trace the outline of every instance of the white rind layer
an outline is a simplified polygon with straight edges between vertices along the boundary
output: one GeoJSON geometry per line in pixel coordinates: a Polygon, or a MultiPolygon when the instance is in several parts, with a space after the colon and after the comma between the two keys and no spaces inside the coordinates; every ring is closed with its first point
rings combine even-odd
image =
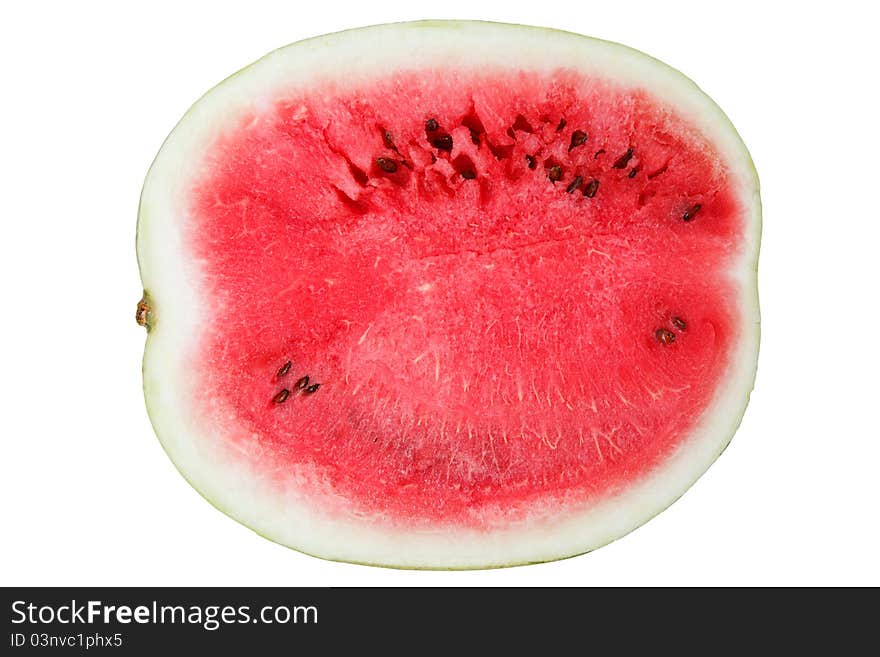
{"type": "Polygon", "coordinates": [[[438,21],[374,26],[304,41],[277,50],[213,88],[190,109],[168,137],[151,168],[144,185],[138,219],[138,257],[144,287],[151,299],[154,322],[148,336],[143,365],[145,395],[151,420],[165,450],[187,480],[216,507],[266,537],[306,553],[330,559],[409,568],[481,568],[547,561],[590,551],[624,535],[656,515],[683,494],[725,448],[741,421],[754,380],[759,342],[759,314],[756,273],[761,221],[758,181],[749,154],[727,117],[694,83],[674,69],[642,53],[620,45],[560,31],[494,23],[438,21]],[[393,528],[369,518],[326,513],[298,488],[301,481],[314,488],[314,476],[306,472],[292,474],[284,492],[267,483],[241,453],[231,455],[188,402],[195,381],[184,364],[210,315],[202,302],[200,265],[184,247],[182,230],[188,221],[185,194],[198,166],[199,156],[231,119],[319,79],[335,79],[340,85],[353,84],[401,67],[445,66],[469,69],[515,67],[544,71],[569,66],[645,89],[672,106],[713,143],[727,163],[747,214],[744,244],[730,275],[738,287],[741,335],[718,393],[692,432],[663,464],[618,495],[600,501],[586,511],[557,518],[534,518],[495,532],[446,528],[430,531],[393,528]]]}

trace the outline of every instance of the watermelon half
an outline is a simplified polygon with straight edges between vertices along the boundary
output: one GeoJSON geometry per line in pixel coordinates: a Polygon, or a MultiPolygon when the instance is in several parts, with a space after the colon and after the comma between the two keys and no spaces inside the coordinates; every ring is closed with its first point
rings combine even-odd
{"type": "Polygon", "coordinates": [[[559,31],[477,22],[421,22],[365,28],[304,41],[275,51],[212,89],[189,110],[164,143],[145,180],[138,220],[138,258],[145,291],[137,319],[149,329],[143,367],[146,402],[158,437],[183,476],[216,507],[271,540],[328,559],[411,568],[476,568],[539,562],[586,552],[625,534],[667,507],[701,475],[728,444],[743,415],[755,375],[759,336],[756,269],[760,232],[759,186],[748,152],[723,112],[685,76],[656,60],[624,46],[559,31]]]}

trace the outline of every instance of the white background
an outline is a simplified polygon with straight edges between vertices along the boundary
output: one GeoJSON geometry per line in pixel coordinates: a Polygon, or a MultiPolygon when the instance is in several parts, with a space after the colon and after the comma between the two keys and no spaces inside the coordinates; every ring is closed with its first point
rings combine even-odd
{"type": "Polygon", "coordinates": [[[672,2],[473,2],[249,2],[6,3],[0,11],[0,307],[2,410],[0,585],[385,585],[880,584],[880,476],[879,383],[880,191],[877,17],[868,3],[672,2]],[[490,19],[559,27],[625,43],[662,59],[692,77],[726,110],[750,148],[763,185],[764,235],[760,267],[763,337],[757,384],[750,407],[730,449],[678,503],[634,533],[592,554],[556,563],[484,572],[406,572],[324,562],[267,542],[212,508],[178,474],[155,438],[144,409],[139,371],[144,334],[132,317],[140,289],[133,246],[140,184],[162,140],[190,104],[212,85],[270,50],[295,40],[358,25],[424,17],[490,19]]]}

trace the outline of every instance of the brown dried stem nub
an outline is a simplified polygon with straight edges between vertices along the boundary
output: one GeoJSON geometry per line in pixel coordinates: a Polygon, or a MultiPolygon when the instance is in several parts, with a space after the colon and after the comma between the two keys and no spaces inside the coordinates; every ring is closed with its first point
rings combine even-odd
{"type": "Polygon", "coordinates": [[[151,316],[152,310],[145,294],[137,304],[136,315],[136,321],[140,326],[149,328],[149,324],[152,318],[151,316]]]}

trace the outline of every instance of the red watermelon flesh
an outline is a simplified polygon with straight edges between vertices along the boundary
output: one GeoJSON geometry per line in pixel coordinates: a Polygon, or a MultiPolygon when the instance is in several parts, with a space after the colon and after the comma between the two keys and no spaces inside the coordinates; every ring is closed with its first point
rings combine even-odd
{"type": "Polygon", "coordinates": [[[213,427],[214,448],[243,461],[269,494],[287,495],[294,472],[300,498],[324,515],[380,524],[390,532],[453,531],[488,533],[555,515],[572,516],[650,477],[686,441],[728,380],[744,327],[739,284],[730,274],[741,260],[751,218],[739,181],[716,144],[666,101],[644,88],[563,64],[549,71],[443,66],[390,70],[350,84],[324,78],[291,90],[282,88],[227,121],[203,149],[180,202],[187,219],[181,231],[183,248],[199,267],[199,296],[211,312],[182,360],[195,380],[185,401],[198,421],[213,427]]]}
{"type": "Polygon", "coordinates": [[[568,70],[546,78],[524,73],[487,77],[446,70],[395,75],[338,96],[324,89],[278,101],[262,114],[247,117],[210,152],[210,162],[194,192],[191,238],[212,282],[210,297],[222,300],[219,320],[192,364],[218,398],[260,436],[282,470],[289,462],[310,462],[326,470],[334,488],[349,502],[367,511],[386,512],[400,522],[425,519],[494,525],[485,503],[523,511],[535,499],[575,494],[587,501],[639,476],[673,448],[711,398],[737,331],[730,318],[732,292],[724,274],[742,229],[738,206],[714,150],[642,93],[618,90],[568,70]],[[272,398],[304,376],[321,388],[275,403],[272,398]],[[289,359],[292,368],[280,378],[276,373],[289,359]],[[683,217],[699,205],[692,221],[683,217]]]}

